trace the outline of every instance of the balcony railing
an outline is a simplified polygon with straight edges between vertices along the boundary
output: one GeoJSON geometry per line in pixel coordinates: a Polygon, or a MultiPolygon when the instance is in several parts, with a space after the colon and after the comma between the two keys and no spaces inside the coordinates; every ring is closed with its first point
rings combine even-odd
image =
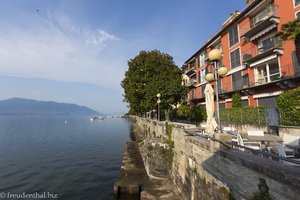
{"type": "Polygon", "coordinates": [[[194,79],[190,80],[187,82],[187,87],[195,87],[197,83],[198,82],[194,79]]]}
{"type": "Polygon", "coordinates": [[[256,60],[264,57],[274,53],[281,54],[282,54],[282,50],[283,48],[281,40],[277,39],[279,38],[275,38],[270,42],[266,43],[262,45],[253,47],[243,52],[243,62],[246,63],[250,63],[256,61],[256,60]]]}
{"type": "Polygon", "coordinates": [[[249,22],[244,24],[240,26],[240,33],[242,37],[249,41],[252,41],[256,39],[265,35],[272,30],[274,30],[279,22],[279,18],[277,12],[277,7],[270,7],[264,10],[266,11],[260,14],[263,16],[258,17],[258,15],[255,16],[250,19],[250,24],[249,22]]]}
{"type": "Polygon", "coordinates": [[[277,7],[273,6],[271,6],[267,8],[262,11],[257,15],[251,18],[250,21],[250,28],[253,28],[269,18],[270,17],[274,16],[278,16],[277,11],[277,7]],[[258,16],[261,15],[260,17],[258,16]]]}
{"type": "Polygon", "coordinates": [[[239,80],[235,81],[231,84],[222,85],[222,89],[219,90],[219,92],[220,96],[225,95],[226,98],[226,93],[229,93],[235,91],[241,91],[247,95],[251,95],[255,94],[255,88],[253,91],[253,88],[258,87],[268,87],[263,85],[271,84],[276,85],[282,89],[285,89],[292,88],[296,87],[298,82],[300,78],[300,68],[299,64],[291,63],[286,65],[282,65],[280,68],[281,72],[278,71],[261,78],[255,77],[255,79],[248,79],[251,77],[245,78],[243,78],[239,80]]]}
{"type": "Polygon", "coordinates": [[[187,76],[191,76],[190,77],[195,75],[195,67],[193,67],[185,71],[185,73],[187,76]]]}

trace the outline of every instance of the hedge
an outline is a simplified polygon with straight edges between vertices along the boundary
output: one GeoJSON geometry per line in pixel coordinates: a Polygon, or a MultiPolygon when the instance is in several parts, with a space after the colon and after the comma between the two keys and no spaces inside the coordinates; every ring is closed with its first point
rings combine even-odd
{"type": "Polygon", "coordinates": [[[242,107],[238,108],[230,108],[222,109],[220,112],[220,117],[222,122],[225,123],[233,123],[252,124],[266,124],[265,116],[264,107],[242,107]]]}

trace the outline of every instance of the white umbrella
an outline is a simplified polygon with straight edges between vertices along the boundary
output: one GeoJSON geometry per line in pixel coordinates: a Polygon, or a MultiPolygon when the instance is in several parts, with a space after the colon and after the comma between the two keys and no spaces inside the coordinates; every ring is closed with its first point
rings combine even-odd
{"type": "Polygon", "coordinates": [[[204,89],[206,105],[207,119],[206,133],[210,134],[211,135],[213,134],[215,129],[217,128],[217,124],[215,119],[214,116],[214,91],[211,85],[210,84],[206,84],[205,91],[204,89]]]}

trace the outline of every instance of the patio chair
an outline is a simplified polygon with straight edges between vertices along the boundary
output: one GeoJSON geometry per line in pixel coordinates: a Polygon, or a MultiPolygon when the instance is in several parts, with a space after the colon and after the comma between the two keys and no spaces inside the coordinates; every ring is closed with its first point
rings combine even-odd
{"type": "MultiPolygon", "coordinates": [[[[261,150],[261,142],[251,142],[247,140],[248,141],[243,140],[242,136],[238,133],[237,136],[237,140],[239,145],[248,147],[249,148],[257,150],[261,150]]],[[[244,148],[240,148],[240,150],[244,151],[244,148]]]]}
{"type": "Polygon", "coordinates": [[[299,145],[299,142],[300,136],[297,136],[289,134],[284,134],[283,137],[283,143],[284,145],[297,146],[299,145]]]}
{"type": "Polygon", "coordinates": [[[275,141],[274,142],[279,156],[287,158],[292,158],[294,157],[293,153],[292,156],[289,152],[287,155],[287,152],[286,152],[283,145],[275,141]]]}
{"type": "Polygon", "coordinates": [[[299,139],[300,137],[298,136],[293,135],[289,134],[284,134],[283,137],[283,145],[284,151],[288,154],[294,154],[294,150],[288,147],[289,146],[299,146],[299,139]]]}
{"type": "MultiPolygon", "coordinates": [[[[274,142],[275,144],[277,149],[278,155],[285,158],[290,158],[291,160],[300,161],[300,159],[291,159],[294,158],[294,155],[287,155],[285,150],[284,149],[283,145],[275,141],[274,142]]],[[[300,165],[286,161],[282,160],[279,160],[279,162],[284,164],[293,165],[300,166],[300,165]]]]}

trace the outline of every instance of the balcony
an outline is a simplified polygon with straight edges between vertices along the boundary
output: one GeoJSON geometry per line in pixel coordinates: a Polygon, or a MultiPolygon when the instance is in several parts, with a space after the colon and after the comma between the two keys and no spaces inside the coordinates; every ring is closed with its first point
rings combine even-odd
{"type": "Polygon", "coordinates": [[[190,77],[192,77],[196,75],[195,68],[196,67],[193,67],[185,71],[185,74],[190,77]]]}
{"type": "Polygon", "coordinates": [[[248,41],[253,41],[270,32],[276,28],[280,21],[280,17],[277,15],[277,11],[276,7],[271,7],[262,11],[263,15],[259,17],[255,17],[257,16],[251,18],[250,23],[246,24],[241,27],[242,37],[243,37],[248,41]]]}
{"type": "Polygon", "coordinates": [[[249,49],[244,52],[243,57],[243,62],[246,64],[251,66],[251,64],[257,61],[267,57],[275,54],[280,55],[284,54],[283,53],[283,51],[282,42],[277,38],[271,38],[273,39],[269,41],[271,42],[266,42],[264,43],[249,49]]]}
{"type": "Polygon", "coordinates": [[[192,79],[187,82],[187,87],[191,88],[196,87],[197,81],[194,79],[192,79]]]}

